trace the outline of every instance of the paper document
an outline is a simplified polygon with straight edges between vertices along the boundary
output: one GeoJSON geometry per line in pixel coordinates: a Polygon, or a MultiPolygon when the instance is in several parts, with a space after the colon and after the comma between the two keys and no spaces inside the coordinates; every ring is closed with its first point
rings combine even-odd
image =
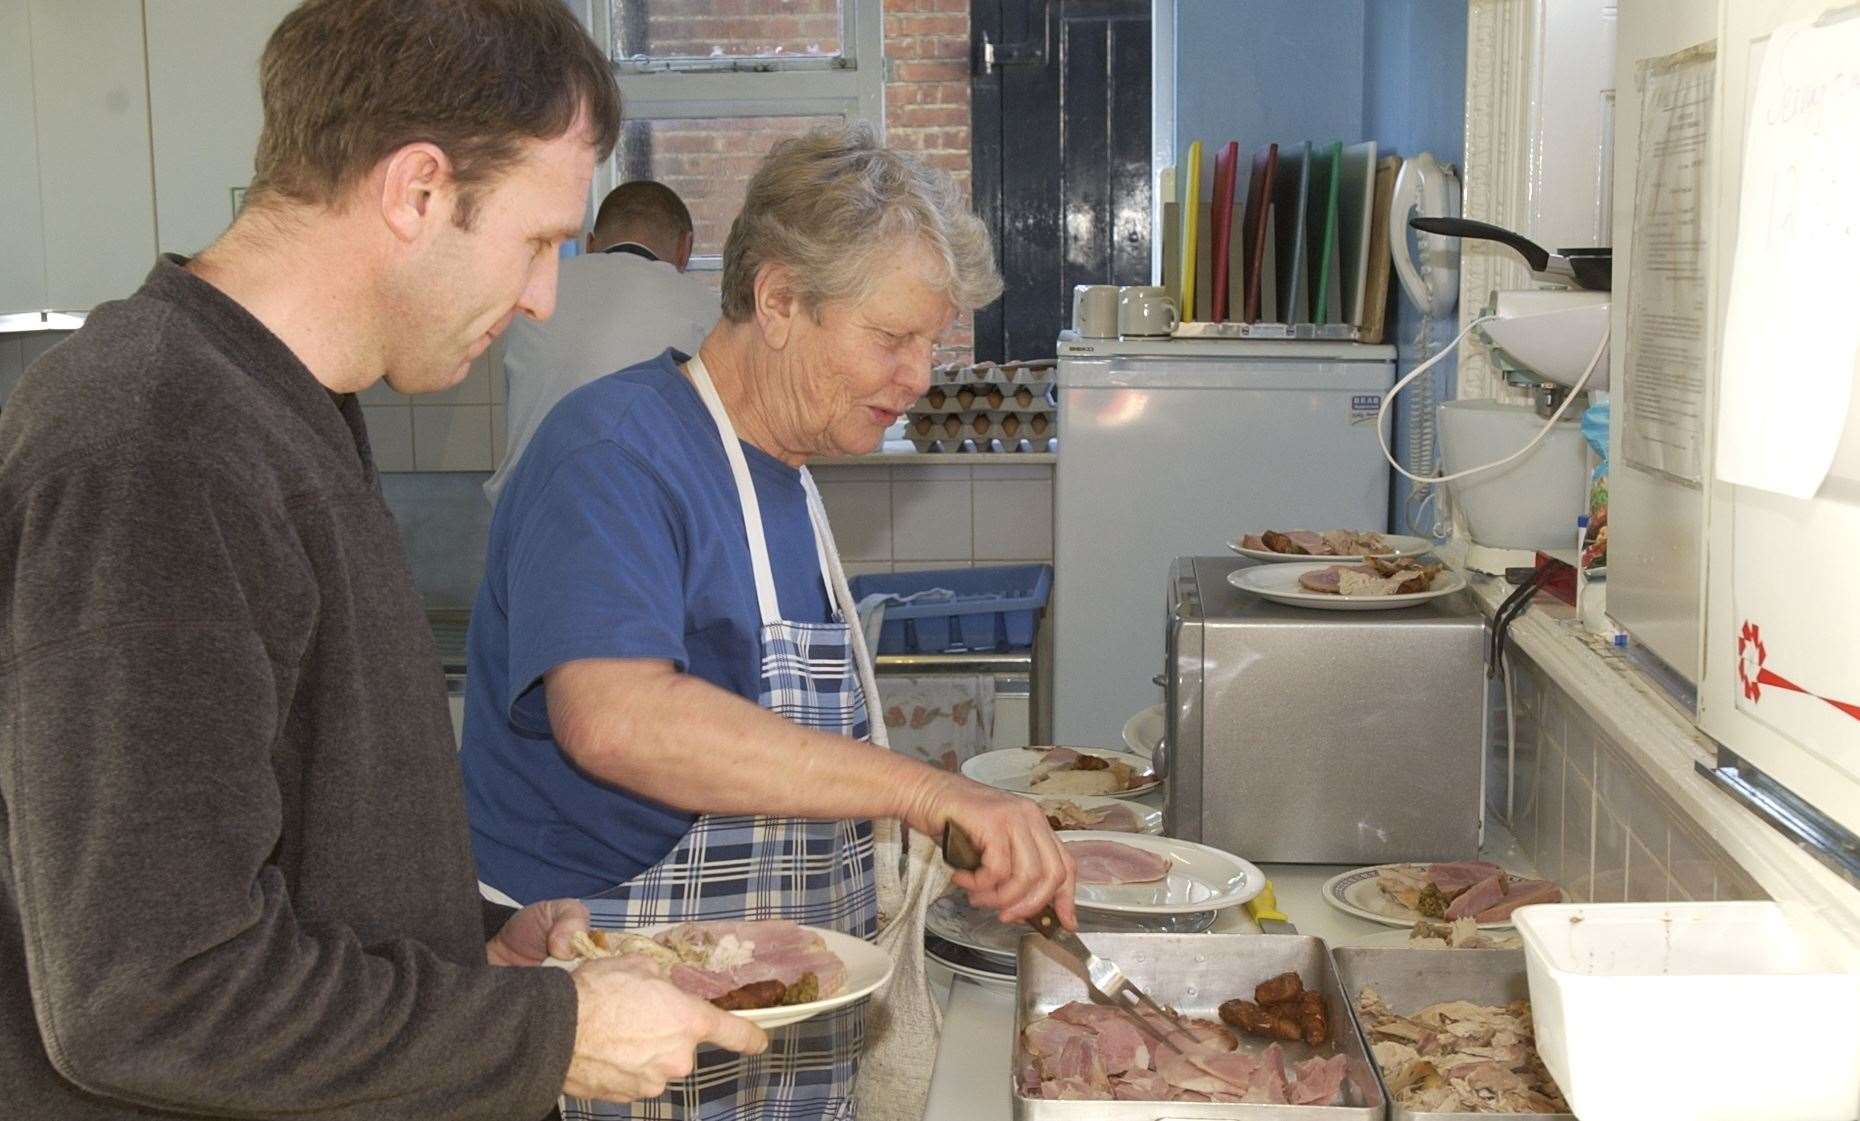
{"type": "Polygon", "coordinates": [[[1860,317],[1855,298],[1860,288],[1860,223],[1855,220],[1855,200],[1860,198],[1860,20],[1848,19],[1822,27],[1796,23],[1777,28],[1764,49],[1757,87],[1747,119],[1737,241],[1722,351],[1716,453],[1716,475],[1725,481],[1799,498],[1817,493],[1841,444],[1860,351],[1860,317]]]}
{"type": "Polygon", "coordinates": [[[1629,464],[1673,476],[1695,487],[1702,482],[1705,403],[1709,363],[1710,309],[1708,295],[1709,176],[1716,48],[1709,44],[1641,63],[1637,69],[1641,111],[1633,217],[1633,235],[1627,291],[1627,325],[1622,379],[1622,455],[1629,464]]]}

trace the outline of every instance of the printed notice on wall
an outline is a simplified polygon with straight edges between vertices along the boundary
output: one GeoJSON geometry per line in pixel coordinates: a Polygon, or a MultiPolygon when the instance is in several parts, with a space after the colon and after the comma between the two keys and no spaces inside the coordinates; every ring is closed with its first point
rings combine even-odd
{"type": "Polygon", "coordinates": [[[1721,363],[1715,463],[1720,480],[1796,498],[1812,498],[1827,478],[1847,424],[1860,344],[1860,314],[1854,297],[1860,280],[1860,223],[1855,220],[1855,200],[1860,198],[1860,20],[1849,19],[1823,26],[1792,24],[1776,29],[1765,49],[1747,120],[1736,245],[1721,363]]]}
{"type": "Polygon", "coordinates": [[[1638,64],[1637,75],[1641,104],[1622,390],[1622,455],[1629,464],[1674,477],[1696,487],[1702,482],[1704,415],[1709,362],[1708,247],[1708,185],[1715,60],[1714,46],[1707,44],[1638,64]]]}

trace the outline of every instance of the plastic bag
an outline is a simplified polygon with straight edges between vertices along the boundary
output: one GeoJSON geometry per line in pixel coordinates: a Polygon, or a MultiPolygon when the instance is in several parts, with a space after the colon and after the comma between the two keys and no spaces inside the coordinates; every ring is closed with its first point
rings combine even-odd
{"type": "Polygon", "coordinates": [[[1590,406],[1581,417],[1581,431],[1586,441],[1598,457],[1598,464],[1591,475],[1588,506],[1589,522],[1580,561],[1584,570],[1606,565],[1608,497],[1608,437],[1611,414],[1609,401],[1590,406]]]}

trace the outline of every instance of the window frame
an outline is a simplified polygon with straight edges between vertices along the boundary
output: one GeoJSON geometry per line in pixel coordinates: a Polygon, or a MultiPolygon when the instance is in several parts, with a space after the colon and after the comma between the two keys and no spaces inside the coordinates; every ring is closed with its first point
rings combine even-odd
{"type": "MultiPolygon", "coordinates": [[[[828,57],[784,56],[611,62],[627,120],[820,116],[869,123],[882,142],[885,127],[884,94],[885,77],[883,0],[841,0],[842,38],[840,55],[828,57]]],[[[597,43],[610,52],[613,41],[611,0],[566,0],[597,43]]],[[[612,156],[596,167],[589,212],[620,181],[616,159],[612,156]]],[[[722,268],[719,255],[693,256],[690,271],[709,272],[722,268]]]]}

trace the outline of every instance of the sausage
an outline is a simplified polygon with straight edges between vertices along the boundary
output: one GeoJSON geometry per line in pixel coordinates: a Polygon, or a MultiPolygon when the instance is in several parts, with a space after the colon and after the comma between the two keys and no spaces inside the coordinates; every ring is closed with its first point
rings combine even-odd
{"type": "Polygon", "coordinates": [[[1296,972],[1287,972],[1258,985],[1255,991],[1255,1001],[1263,1007],[1297,999],[1303,991],[1302,981],[1296,972]]]}
{"type": "Polygon", "coordinates": [[[1329,1042],[1331,1034],[1327,1008],[1321,994],[1307,991],[1301,998],[1299,1020],[1304,1041],[1315,1048],[1329,1042]]]}
{"type": "Polygon", "coordinates": [[[1223,1002],[1218,1009],[1218,1015],[1223,1022],[1247,1034],[1253,1035],[1272,1036],[1277,1018],[1254,1002],[1237,999],[1223,1002]]]}
{"type": "Polygon", "coordinates": [[[710,1004],[727,1011],[743,1011],[773,1007],[779,1004],[785,995],[787,988],[780,980],[766,980],[752,983],[711,999],[710,1004]]]}

